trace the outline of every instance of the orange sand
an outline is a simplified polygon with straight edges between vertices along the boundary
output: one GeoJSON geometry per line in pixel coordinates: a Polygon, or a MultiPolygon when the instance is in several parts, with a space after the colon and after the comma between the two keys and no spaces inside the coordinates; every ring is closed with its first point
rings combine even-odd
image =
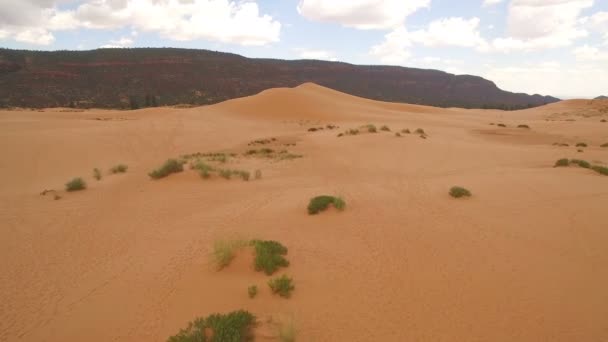
{"type": "Polygon", "coordinates": [[[188,109],[159,108],[134,111],[1,111],[0,120],[0,341],[163,341],[197,316],[246,308],[259,317],[258,341],[272,341],[276,336],[266,323],[270,317],[291,317],[297,326],[299,341],[608,341],[608,178],[581,168],[552,168],[556,158],[582,158],[604,166],[608,161],[608,149],[598,145],[608,142],[608,113],[598,112],[608,101],[568,101],[519,112],[451,109],[384,103],[357,98],[308,83],[295,89],[278,89],[212,106],[188,109]],[[296,147],[267,146],[304,155],[301,159],[280,161],[240,158],[228,162],[229,168],[262,169],[263,180],[247,182],[221,179],[202,180],[191,170],[153,182],[146,174],[168,158],[195,152],[245,152],[248,141],[272,137],[282,142],[298,142],[296,147]],[[217,273],[208,258],[214,240],[234,237],[276,239],[289,247],[290,267],[281,272],[294,277],[296,288],[290,300],[271,295],[266,285],[267,277],[250,269],[250,256],[239,255],[232,266],[217,273]],[[337,133],[369,123],[390,126],[392,130],[424,128],[428,134],[426,141],[413,134],[398,138],[387,132],[337,138],[337,133]],[[332,210],[316,216],[306,215],[307,200],[316,194],[341,194],[348,206],[342,214],[332,210]],[[130,165],[126,175],[107,175],[99,182],[92,179],[92,168],[106,169],[120,162],[130,165]],[[84,192],[64,193],[63,184],[76,175],[84,177],[90,187],[84,192]],[[455,200],[446,194],[452,185],[462,185],[474,192],[471,199],[455,200]],[[340,129],[308,133],[307,128],[336,123],[340,129]],[[258,284],[259,296],[249,300],[246,287],[258,284]],[[38,194],[45,189],[56,189],[62,200],[38,194]],[[581,140],[590,145],[580,154],[573,145],[581,140]],[[518,124],[529,124],[532,130],[513,129],[518,124]],[[490,122],[507,124],[510,128],[491,127],[490,122]],[[555,142],[570,143],[570,147],[551,146],[555,142]]]}

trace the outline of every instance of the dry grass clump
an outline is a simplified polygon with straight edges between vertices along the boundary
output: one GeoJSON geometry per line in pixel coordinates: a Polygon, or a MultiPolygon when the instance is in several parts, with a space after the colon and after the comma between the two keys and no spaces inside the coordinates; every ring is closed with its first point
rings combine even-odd
{"type": "Polygon", "coordinates": [[[503,128],[508,126],[504,125],[506,124],[500,123],[496,125],[499,127],[503,127],[503,128]]]}
{"type": "Polygon", "coordinates": [[[148,174],[152,179],[158,179],[166,177],[174,173],[183,172],[183,163],[175,159],[168,159],[162,166],[154,170],[148,174]]]}
{"type": "Polygon", "coordinates": [[[101,172],[98,168],[94,168],[93,171],[93,177],[98,181],[102,179],[102,175],[101,172]]]}
{"type": "Polygon", "coordinates": [[[218,240],[214,242],[212,257],[213,255],[213,260],[218,270],[220,270],[225,267],[229,265],[234,258],[237,251],[249,245],[249,242],[246,240],[218,240]]]}
{"type": "Polygon", "coordinates": [[[109,169],[111,174],[124,173],[127,171],[128,167],[127,165],[123,164],[120,164],[116,165],[109,169]]]}
{"type": "Polygon", "coordinates": [[[457,198],[465,197],[469,197],[472,195],[470,191],[465,188],[458,186],[454,186],[450,189],[449,193],[452,197],[457,198]]]}
{"type": "Polygon", "coordinates": [[[530,127],[526,124],[521,124],[516,127],[519,128],[530,129],[530,127]]]}
{"type": "Polygon", "coordinates": [[[385,131],[391,131],[389,127],[386,125],[382,125],[384,126],[381,126],[380,130],[385,131]]]}
{"type": "Polygon", "coordinates": [[[73,179],[66,183],[66,191],[70,192],[74,191],[78,191],[86,189],[86,183],[82,178],[78,177],[73,179]]]}

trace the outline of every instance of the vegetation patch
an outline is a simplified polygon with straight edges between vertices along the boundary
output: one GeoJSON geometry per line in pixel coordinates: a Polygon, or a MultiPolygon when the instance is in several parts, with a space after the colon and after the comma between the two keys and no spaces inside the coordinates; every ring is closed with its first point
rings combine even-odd
{"type": "Polygon", "coordinates": [[[563,158],[558,160],[557,160],[554,165],[554,167],[565,167],[569,166],[570,162],[569,159],[565,158],[563,158]]]}
{"type": "Polygon", "coordinates": [[[346,206],[345,202],[342,198],[338,197],[331,196],[325,195],[320,195],[322,196],[317,196],[311,199],[307,208],[309,214],[314,215],[318,213],[327,209],[331,203],[335,208],[339,210],[343,210],[346,206]]]}
{"type": "Polygon", "coordinates": [[[247,311],[240,310],[224,314],[213,314],[205,318],[197,318],[188,324],[187,328],[181,329],[179,333],[168,338],[167,342],[234,342],[253,341],[253,334],[252,330],[256,322],[255,316],[247,311]]]}
{"type": "Polygon", "coordinates": [[[401,133],[407,134],[410,134],[411,133],[409,129],[403,129],[402,128],[401,133]]]}
{"type": "Polygon", "coordinates": [[[229,265],[234,258],[237,251],[245,247],[249,244],[246,240],[231,240],[227,241],[223,240],[219,240],[214,242],[213,250],[213,254],[212,254],[214,262],[218,270],[220,270],[225,267],[229,265]]]}
{"type": "Polygon", "coordinates": [[[127,171],[128,167],[127,165],[123,164],[119,164],[115,166],[113,166],[110,170],[110,172],[111,174],[124,173],[127,171]]]}
{"type": "Polygon", "coordinates": [[[296,288],[293,284],[293,279],[286,275],[282,275],[281,277],[274,278],[269,281],[268,284],[270,288],[273,293],[285,298],[289,298],[291,296],[291,292],[296,288]]]}
{"type": "Polygon", "coordinates": [[[608,167],[607,167],[596,165],[595,165],[590,168],[600,174],[608,176],[608,167]]]}
{"type": "Polygon", "coordinates": [[[288,253],[288,249],[277,241],[267,240],[254,240],[249,243],[255,248],[255,255],[254,266],[256,271],[264,271],[264,274],[271,275],[281,267],[289,267],[289,262],[283,257],[288,253]]]}
{"type": "Polygon", "coordinates": [[[600,145],[600,147],[604,148],[608,147],[608,143],[603,143],[605,144],[600,145]]]}
{"type": "Polygon", "coordinates": [[[599,165],[593,165],[590,163],[584,160],[575,159],[571,159],[569,160],[565,158],[562,158],[555,163],[555,167],[559,166],[564,167],[572,165],[577,165],[582,168],[590,169],[602,175],[608,175],[608,167],[603,166],[599,165]]]}
{"type": "Polygon", "coordinates": [[[420,128],[417,128],[415,131],[416,134],[425,134],[425,133],[424,129],[420,128]]]}
{"type": "Polygon", "coordinates": [[[381,126],[380,130],[385,131],[391,131],[389,127],[386,125],[382,125],[384,126],[381,126]]]}
{"type": "Polygon", "coordinates": [[[261,170],[257,169],[256,171],[255,169],[255,179],[258,180],[262,178],[262,174],[261,170]]]}
{"type": "Polygon", "coordinates": [[[570,162],[570,164],[574,164],[580,166],[578,167],[587,168],[591,168],[591,164],[588,162],[584,160],[575,159],[571,159],[570,162]]]}
{"type": "Polygon", "coordinates": [[[397,132],[395,134],[396,137],[402,137],[401,133],[397,132]]]}
{"type": "Polygon", "coordinates": [[[500,123],[496,125],[499,127],[504,127],[502,128],[506,127],[508,127],[504,124],[500,123]]]}
{"type": "Polygon", "coordinates": [[[587,144],[583,142],[580,142],[576,144],[576,147],[585,147],[589,146],[587,144]]]}
{"type": "Polygon", "coordinates": [[[248,294],[249,298],[253,298],[257,295],[258,291],[258,289],[256,285],[253,285],[248,287],[248,294]]]}
{"type": "Polygon", "coordinates": [[[98,181],[102,179],[102,175],[101,172],[98,168],[94,168],[93,171],[93,177],[98,181]]]}
{"type": "Polygon", "coordinates": [[[458,186],[454,186],[450,189],[449,193],[452,197],[457,198],[465,197],[469,197],[472,195],[470,191],[465,188],[458,186]]]}
{"type": "Polygon", "coordinates": [[[363,127],[366,128],[369,133],[377,133],[377,129],[375,125],[371,124],[369,124],[363,127]]]}
{"type": "Polygon", "coordinates": [[[152,179],[158,179],[166,177],[174,173],[183,172],[183,163],[175,159],[168,159],[161,167],[153,171],[148,174],[152,179]]]}
{"type": "Polygon", "coordinates": [[[77,177],[66,183],[66,191],[70,192],[74,191],[78,191],[86,189],[86,185],[85,181],[81,178],[77,177]]]}
{"type": "Polygon", "coordinates": [[[519,128],[529,129],[531,128],[527,125],[525,124],[521,124],[516,127],[519,128]]]}

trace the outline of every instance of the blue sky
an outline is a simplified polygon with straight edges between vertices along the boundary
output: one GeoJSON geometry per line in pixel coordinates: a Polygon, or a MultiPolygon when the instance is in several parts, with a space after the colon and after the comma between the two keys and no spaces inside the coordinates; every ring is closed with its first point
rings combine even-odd
{"type": "Polygon", "coordinates": [[[101,47],[176,47],[210,49],[237,53],[250,57],[335,60],[358,64],[385,64],[444,70],[455,74],[474,74],[490,79],[503,89],[520,92],[548,94],[560,97],[592,97],[608,93],[608,1],[603,0],[329,0],[65,0],[0,0],[0,47],[46,50],[68,49],[73,50],[95,49],[101,47]]]}

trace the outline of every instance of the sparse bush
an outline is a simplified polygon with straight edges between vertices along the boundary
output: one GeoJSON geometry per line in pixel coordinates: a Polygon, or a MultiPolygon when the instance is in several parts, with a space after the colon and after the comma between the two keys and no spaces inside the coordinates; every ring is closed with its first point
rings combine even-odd
{"type": "Polygon", "coordinates": [[[397,137],[402,137],[402,135],[398,132],[396,132],[395,135],[397,137]]]}
{"type": "Polygon", "coordinates": [[[423,129],[419,128],[418,127],[415,131],[416,134],[425,134],[425,131],[423,129]]]}
{"type": "Polygon", "coordinates": [[[578,149],[577,152],[584,152],[584,150],[582,149],[578,149]]]}
{"type": "Polygon", "coordinates": [[[100,170],[98,168],[94,168],[93,171],[93,176],[97,181],[98,179],[98,181],[102,179],[102,175],[100,170]]]}
{"type": "Polygon", "coordinates": [[[569,160],[567,158],[564,158],[557,160],[554,165],[554,167],[565,167],[569,166],[569,160]]]}
{"type": "Polygon", "coordinates": [[[496,126],[501,127],[508,127],[504,124],[500,123],[496,126]]]}
{"type": "Polygon", "coordinates": [[[257,294],[258,290],[256,285],[253,285],[248,287],[248,292],[249,298],[254,298],[257,294]]]}
{"type": "Polygon", "coordinates": [[[371,124],[368,125],[364,127],[368,128],[367,129],[369,133],[377,133],[377,129],[375,125],[371,124]]]}
{"type": "Polygon", "coordinates": [[[469,197],[471,196],[471,192],[468,190],[462,187],[458,186],[453,186],[450,190],[449,194],[454,198],[469,197]]]}
{"type": "Polygon", "coordinates": [[[338,209],[343,210],[345,206],[345,203],[343,199],[325,195],[321,195],[313,198],[310,201],[307,209],[309,214],[312,215],[316,214],[327,209],[330,204],[332,204],[338,209]]]}
{"type": "Polygon", "coordinates": [[[281,267],[289,267],[289,262],[283,257],[288,253],[288,249],[277,241],[265,240],[267,241],[259,240],[254,240],[249,243],[255,248],[255,256],[254,265],[256,271],[264,271],[265,274],[270,275],[272,274],[281,267]]]}
{"type": "Polygon", "coordinates": [[[121,173],[125,173],[127,171],[128,167],[128,166],[124,164],[120,164],[111,168],[110,171],[111,174],[121,173]]]}
{"type": "Polygon", "coordinates": [[[385,131],[390,131],[390,128],[386,125],[382,125],[384,126],[381,126],[380,130],[385,131]]]}
{"type": "Polygon", "coordinates": [[[597,165],[593,166],[592,165],[591,169],[603,175],[608,175],[608,167],[601,166],[597,165]]]}
{"type": "Polygon", "coordinates": [[[587,147],[588,145],[586,143],[580,142],[576,144],[576,147],[587,147]]]}
{"type": "Polygon", "coordinates": [[[83,190],[86,189],[86,185],[85,181],[81,178],[77,177],[66,183],[66,191],[70,192],[75,191],[83,190]]]}
{"type": "Polygon", "coordinates": [[[230,179],[231,179],[232,174],[232,170],[222,169],[220,170],[219,171],[219,175],[224,178],[229,180],[230,179]]]}
{"type": "Polygon", "coordinates": [[[256,171],[255,169],[255,179],[258,180],[262,178],[262,174],[261,170],[257,169],[256,171]]]}
{"type": "Polygon", "coordinates": [[[341,133],[340,133],[336,136],[339,137],[341,137],[345,134],[341,133]]]}
{"type": "Polygon", "coordinates": [[[402,128],[401,133],[407,134],[410,134],[411,133],[409,129],[403,129],[402,128]]]}
{"type": "Polygon", "coordinates": [[[348,134],[351,135],[357,135],[361,132],[357,129],[350,129],[349,131],[348,129],[348,134]]]}
{"type": "Polygon", "coordinates": [[[241,178],[245,181],[249,181],[250,177],[250,172],[246,171],[240,171],[240,173],[239,173],[241,178]]]}
{"type": "Polygon", "coordinates": [[[214,242],[213,251],[213,259],[217,269],[221,269],[229,265],[235,256],[236,251],[247,246],[248,242],[244,240],[219,240],[214,242]]]}
{"type": "Polygon", "coordinates": [[[213,314],[205,318],[197,318],[188,324],[187,328],[181,329],[178,334],[168,338],[167,342],[234,342],[253,341],[253,336],[252,329],[255,324],[256,320],[255,316],[247,311],[241,310],[225,314],[213,314]]]}
{"type": "Polygon", "coordinates": [[[530,127],[527,125],[525,124],[521,124],[516,127],[521,128],[529,129],[530,127]]]}
{"type": "Polygon", "coordinates": [[[605,144],[600,145],[600,147],[604,148],[608,147],[608,143],[603,143],[605,144]]]}
{"type": "Polygon", "coordinates": [[[590,168],[591,166],[592,165],[588,162],[584,160],[575,159],[571,159],[570,162],[570,164],[575,164],[579,166],[579,167],[586,168],[590,168]]]}
{"type": "Polygon", "coordinates": [[[175,159],[168,159],[161,167],[153,171],[148,174],[152,179],[158,179],[166,177],[173,173],[183,172],[183,163],[175,159]]]}
{"type": "Polygon", "coordinates": [[[273,293],[278,294],[282,297],[286,298],[290,298],[291,292],[296,288],[293,284],[293,279],[285,275],[269,280],[268,284],[271,289],[273,293]]]}
{"type": "Polygon", "coordinates": [[[606,119],[602,119],[600,122],[604,123],[608,121],[606,119]]]}
{"type": "Polygon", "coordinates": [[[280,341],[283,342],[295,342],[297,333],[295,325],[292,319],[289,319],[291,320],[281,322],[278,329],[279,337],[280,341]]]}

